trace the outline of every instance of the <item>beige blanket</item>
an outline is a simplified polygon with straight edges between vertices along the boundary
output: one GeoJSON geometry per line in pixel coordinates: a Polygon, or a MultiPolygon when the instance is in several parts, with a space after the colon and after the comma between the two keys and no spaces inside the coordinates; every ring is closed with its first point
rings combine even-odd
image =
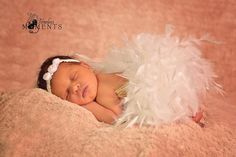
{"type": "Polygon", "coordinates": [[[120,157],[137,156],[141,157],[152,156],[158,156],[162,157],[167,156],[190,156],[209,157],[218,156],[233,157],[236,153],[236,122],[233,121],[236,119],[236,107],[233,98],[236,94],[235,93],[223,99],[209,96],[207,100],[205,120],[205,127],[203,128],[191,121],[181,124],[172,124],[158,127],[127,128],[127,129],[115,128],[103,123],[98,122],[90,112],[75,104],[63,100],[40,89],[31,89],[8,93],[2,93],[0,97],[0,157],[14,156],[21,157],[40,157],[44,156],[51,157],[84,156],[88,157],[92,156],[97,157],[111,156],[120,157]]]}

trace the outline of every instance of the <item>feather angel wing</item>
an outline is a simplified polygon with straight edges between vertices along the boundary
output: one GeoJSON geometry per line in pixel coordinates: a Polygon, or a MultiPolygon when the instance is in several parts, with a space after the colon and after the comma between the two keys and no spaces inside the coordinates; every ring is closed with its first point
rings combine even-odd
{"type": "Polygon", "coordinates": [[[128,128],[134,124],[138,124],[141,126],[144,124],[157,125],[187,118],[194,115],[198,111],[200,102],[200,95],[211,89],[223,94],[222,87],[213,80],[218,76],[214,72],[211,63],[202,57],[202,54],[198,46],[201,41],[207,38],[198,39],[192,38],[180,39],[171,35],[173,29],[167,27],[165,34],[161,35],[139,34],[133,40],[129,41],[121,48],[112,48],[105,58],[97,60],[91,59],[83,55],[78,54],[80,59],[93,66],[97,70],[108,73],[118,72],[122,72],[121,76],[127,78],[129,81],[127,88],[127,95],[123,114],[116,120],[116,125],[125,124],[128,128]]]}

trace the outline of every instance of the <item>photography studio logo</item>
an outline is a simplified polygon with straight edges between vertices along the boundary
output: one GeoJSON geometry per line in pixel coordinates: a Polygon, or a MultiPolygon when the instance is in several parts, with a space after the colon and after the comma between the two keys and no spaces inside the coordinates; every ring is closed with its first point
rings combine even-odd
{"type": "Polygon", "coordinates": [[[37,14],[33,13],[28,13],[28,18],[25,24],[22,25],[23,30],[27,30],[30,33],[38,33],[40,29],[41,30],[45,30],[49,31],[58,30],[62,30],[62,25],[63,24],[57,23],[53,20],[51,18],[45,19],[38,16],[37,14]]]}

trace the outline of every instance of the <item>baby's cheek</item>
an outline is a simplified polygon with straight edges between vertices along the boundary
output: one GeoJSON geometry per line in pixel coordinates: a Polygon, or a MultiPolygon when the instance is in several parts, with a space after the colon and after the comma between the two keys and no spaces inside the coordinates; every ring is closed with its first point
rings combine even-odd
{"type": "Polygon", "coordinates": [[[88,90],[88,92],[85,98],[86,99],[88,99],[90,101],[95,101],[95,100],[97,96],[97,91],[95,90],[88,90]]]}
{"type": "Polygon", "coordinates": [[[68,101],[72,102],[73,103],[77,104],[81,106],[86,104],[86,101],[82,100],[82,99],[75,95],[73,95],[73,97],[72,95],[68,101]]]}

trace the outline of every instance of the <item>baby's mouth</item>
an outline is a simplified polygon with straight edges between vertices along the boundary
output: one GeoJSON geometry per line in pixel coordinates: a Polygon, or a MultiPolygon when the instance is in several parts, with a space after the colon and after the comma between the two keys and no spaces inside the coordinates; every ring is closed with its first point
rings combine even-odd
{"type": "Polygon", "coordinates": [[[88,88],[88,86],[85,86],[82,91],[82,97],[84,98],[86,96],[88,88]]]}

